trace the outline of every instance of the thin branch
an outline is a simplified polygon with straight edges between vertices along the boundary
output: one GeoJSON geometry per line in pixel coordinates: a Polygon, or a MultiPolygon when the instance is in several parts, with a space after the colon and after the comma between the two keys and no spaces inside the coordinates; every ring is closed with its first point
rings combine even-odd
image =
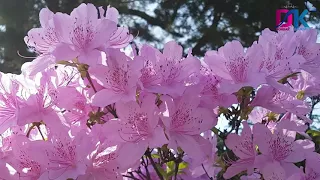
{"type": "Polygon", "coordinates": [[[213,33],[217,33],[217,28],[218,22],[219,22],[221,18],[221,15],[222,14],[214,12],[214,17],[211,25],[202,35],[198,40],[196,44],[195,45],[192,50],[194,55],[202,55],[203,53],[201,49],[203,47],[213,38],[209,38],[211,37],[213,33]]]}
{"type": "Polygon", "coordinates": [[[147,156],[151,163],[158,176],[160,179],[160,180],[164,180],[164,179],[158,169],[155,162],[154,161],[151,155],[151,151],[149,151],[149,147],[147,151],[145,154],[147,156]]]}
{"type": "Polygon", "coordinates": [[[180,163],[176,161],[175,162],[175,167],[174,180],[177,180],[178,171],[179,169],[179,165],[180,163]]]}
{"type": "Polygon", "coordinates": [[[87,72],[86,71],[86,76],[90,84],[90,85],[93,89],[96,94],[97,92],[97,91],[94,85],[93,84],[92,80],[89,73],[87,72]]]}
{"type": "Polygon", "coordinates": [[[125,175],[121,175],[124,177],[130,178],[136,180],[140,180],[137,178],[132,175],[131,176],[125,175]]]}
{"type": "Polygon", "coordinates": [[[222,139],[225,139],[226,138],[223,132],[219,129],[215,127],[214,126],[211,130],[213,133],[222,139]]]}
{"type": "Polygon", "coordinates": [[[36,125],[37,128],[43,140],[45,140],[44,136],[41,131],[40,126],[41,125],[36,125]]]}
{"type": "Polygon", "coordinates": [[[137,171],[135,171],[142,180],[146,179],[147,180],[151,180],[149,179],[148,178],[148,177],[142,173],[140,167],[139,168],[137,171]]]}
{"type": "Polygon", "coordinates": [[[34,127],[36,127],[36,126],[33,122],[32,124],[29,128],[27,133],[26,136],[27,137],[29,138],[30,134],[34,127]]]}
{"type": "Polygon", "coordinates": [[[118,10],[123,14],[129,15],[133,15],[141,18],[147,21],[148,25],[152,25],[161,27],[162,29],[167,31],[173,35],[179,37],[183,37],[183,35],[179,33],[172,30],[168,29],[168,24],[170,24],[170,23],[151,16],[146,13],[145,12],[134,9],[129,9],[125,7],[117,7],[118,10]]]}
{"type": "Polygon", "coordinates": [[[150,180],[151,179],[150,174],[148,169],[148,165],[144,159],[143,155],[142,158],[142,162],[144,167],[146,171],[146,175],[148,180],[150,180]]]}

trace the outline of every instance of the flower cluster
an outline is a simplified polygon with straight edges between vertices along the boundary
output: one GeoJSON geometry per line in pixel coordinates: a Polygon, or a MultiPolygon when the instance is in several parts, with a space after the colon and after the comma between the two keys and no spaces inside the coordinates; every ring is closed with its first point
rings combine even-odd
{"type": "Polygon", "coordinates": [[[133,48],[130,55],[122,50],[134,39],[127,28],[118,26],[118,12],[114,7],[98,8],[91,4],[82,4],[69,14],[55,13],[46,8],[41,10],[40,17],[41,27],[30,30],[25,38],[26,45],[38,55],[33,61],[24,64],[20,75],[0,73],[0,179],[7,180],[23,179],[28,180],[105,180],[128,179],[150,180],[229,179],[236,176],[242,179],[289,180],[313,180],[320,179],[320,156],[315,149],[316,144],[307,132],[312,121],[308,115],[312,108],[308,102],[309,98],[320,94],[320,45],[316,43],[317,34],[315,30],[273,32],[266,28],[250,47],[244,48],[239,41],[230,41],[216,51],[207,51],[205,57],[200,59],[192,55],[192,49],[186,56],[181,45],[173,41],[166,43],[162,52],[147,44],[133,48]],[[229,121],[232,130],[219,131],[215,126],[222,121],[229,121]]]}

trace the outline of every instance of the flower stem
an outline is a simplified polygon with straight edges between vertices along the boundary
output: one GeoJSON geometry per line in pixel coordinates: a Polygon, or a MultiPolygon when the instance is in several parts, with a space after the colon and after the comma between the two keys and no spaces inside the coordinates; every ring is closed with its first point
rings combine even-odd
{"type": "Polygon", "coordinates": [[[164,180],[164,179],[161,174],[156,165],[156,164],[153,159],[151,155],[151,152],[149,150],[149,148],[148,148],[146,153],[145,154],[149,159],[158,176],[160,179],[160,180],[164,180]]]}

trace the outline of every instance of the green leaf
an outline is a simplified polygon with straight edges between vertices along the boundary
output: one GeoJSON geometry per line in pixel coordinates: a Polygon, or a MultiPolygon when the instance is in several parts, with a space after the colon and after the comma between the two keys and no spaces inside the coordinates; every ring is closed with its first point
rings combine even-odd
{"type": "Polygon", "coordinates": [[[188,163],[186,162],[181,162],[178,167],[179,170],[182,170],[188,167],[188,163]]]}
{"type": "Polygon", "coordinates": [[[162,167],[158,164],[156,164],[156,167],[157,169],[160,173],[165,179],[169,179],[168,178],[167,172],[164,171],[162,167]]]}
{"type": "Polygon", "coordinates": [[[173,169],[172,171],[168,172],[167,173],[168,178],[173,177],[175,173],[173,169]]]}
{"type": "MultiPolygon", "coordinates": [[[[176,165],[174,161],[171,161],[167,163],[167,177],[169,177],[169,178],[174,176],[175,174],[176,167],[175,167],[176,165]]],[[[180,162],[182,163],[179,163],[178,168],[178,174],[182,174],[183,173],[183,169],[187,168],[188,167],[188,163],[184,162],[180,162]]]]}
{"type": "Polygon", "coordinates": [[[152,158],[156,158],[159,159],[160,158],[159,154],[152,154],[151,156],[152,158]]]}
{"type": "Polygon", "coordinates": [[[320,131],[312,130],[308,130],[307,133],[308,134],[312,137],[320,137],[320,131]]]}
{"type": "Polygon", "coordinates": [[[174,171],[175,166],[175,162],[173,161],[168,162],[166,163],[167,167],[167,173],[171,171],[174,171]]]}

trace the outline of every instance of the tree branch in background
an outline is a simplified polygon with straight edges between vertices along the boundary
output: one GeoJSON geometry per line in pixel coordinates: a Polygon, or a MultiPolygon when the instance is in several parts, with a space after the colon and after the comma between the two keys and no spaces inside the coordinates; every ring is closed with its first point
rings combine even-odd
{"type": "Polygon", "coordinates": [[[194,55],[202,55],[204,54],[204,50],[200,49],[203,47],[210,41],[212,41],[217,38],[219,38],[220,37],[216,35],[220,34],[217,32],[217,28],[218,22],[219,22],[221,18],[221,14],[215,13],[214,14],[214,18],[210,27],[203,33],[202,37],[198,40],[196,44],[193,48],[192,50],[194,55]]]}
{"type": "Polygon", "coordinates": [[[179,33],[172,30],[169,30],[168,22],[163,21],[158,18],[153,17],[144,12],[137,10],[133,9],[129,9],[125,7],[118,7],[119,12],[123,14],[129,15],[133,15],[141,18],[145,20],[150,25],[152,25],[160,27],[164,30],[168,31],[170,33],[175,36],[179,37],[183,37],[183,35],[179,33]]]}

